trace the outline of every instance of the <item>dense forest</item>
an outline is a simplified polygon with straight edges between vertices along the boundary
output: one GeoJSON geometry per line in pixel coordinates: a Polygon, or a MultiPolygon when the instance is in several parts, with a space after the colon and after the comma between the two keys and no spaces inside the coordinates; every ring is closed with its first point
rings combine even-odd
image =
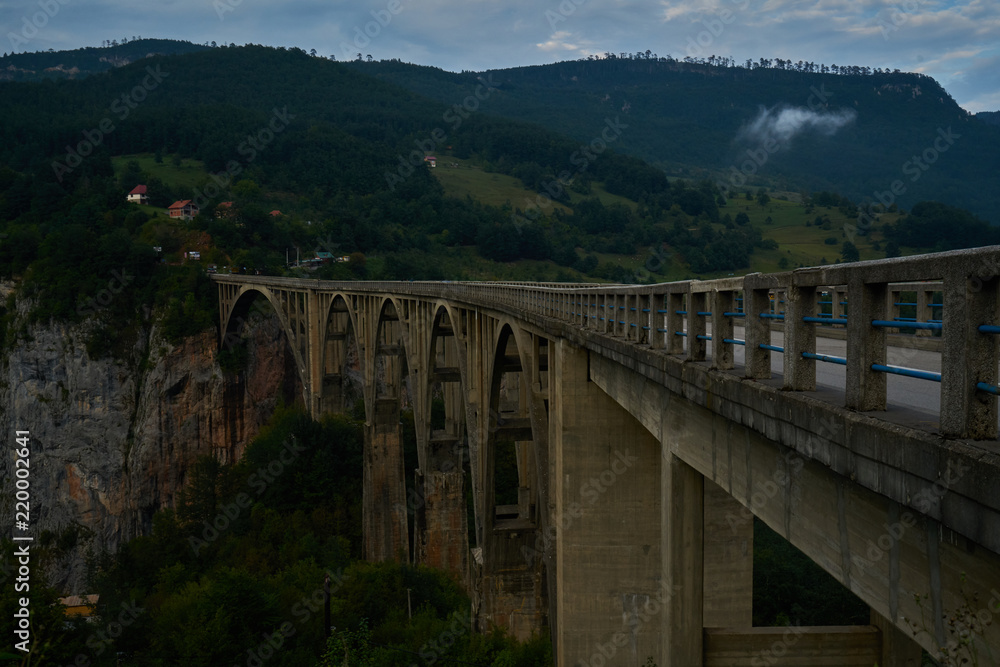
{"type": "MultiPolygon", "coordinates": [[[[176,508],[157,513],[151,534],[126,543],[117,554],[96,555],[90,564],[92,591],[100,595],[97,624],[64,619],[55,589],[32,586],[32,609],[36,610],[32,664],[149,667],[183,664],[194,667],[258,661],[275,666],[341,665],[346,646],[353,657],[351,664],[372,667],[461,663],[491,667],[547,667],[553,664],[550,640],[543,634],[521,644],[498,630],[480,634],[471,627],[471,601],[459,582],[426,567],[361,561],[361,523],[363,423],[351,415],[333,416],[316,423],[298,409],[280,408],[271,422],[247,448],[241,461],[228,467],[207,456],[194,467],[176,508]],[[331,637],[324,638],[325,582],[329,576],[331,637]],[[289,461],[277,471],[263,473],[276,461],[289,461]]],[[[754,625],[867,624],[867,607],[776,534],[760,524],[755,529],[754,625]]],[[[73,530],[39,535],[38,564],[57,557],[80,537],[73,530]]],[[[16,607],[12,586],[0,589],[0,611],[7,619],[16,607]]],[[[404,413],[404,448],[412,455],[416,447],[411,413],[404,413]]],[[[15,546],[6,539],[0,545],[6,562],[15,546]]]]}

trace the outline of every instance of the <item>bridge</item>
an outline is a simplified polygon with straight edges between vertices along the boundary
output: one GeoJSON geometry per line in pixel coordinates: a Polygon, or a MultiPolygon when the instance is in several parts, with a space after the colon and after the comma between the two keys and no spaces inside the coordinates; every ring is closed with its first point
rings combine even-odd
{"type": "Polygon", "coordinates": [[[629,286],[504,283],[340,282],[217,274],[223,348],[237,343],[254,301],[267,300],[279,317],[300,374],[304,401],[314,416],[345,410],[352,372],[359,377],[365,414],[364,529],[366,557],[422,563],[450,571],[467,583],[479,628],[499,625],[522,637],[547,625],[559,665],[643,665],[650,656],[659,666],[812,665],[918,666],[921,647],[948,664],[1000,664],[1000,455],[997,402],[1000,346],[1000,246],[715,280],[629,286]],[[789,541],[871,608],[870,627],[751,628],[754,516],[789,541]],[[407,495],[399,414],[404,403],[413,410],[418,450],[413,492],[407,495]],[[468,527],[466,491],[472,489],[474,526],[468,527]]]}

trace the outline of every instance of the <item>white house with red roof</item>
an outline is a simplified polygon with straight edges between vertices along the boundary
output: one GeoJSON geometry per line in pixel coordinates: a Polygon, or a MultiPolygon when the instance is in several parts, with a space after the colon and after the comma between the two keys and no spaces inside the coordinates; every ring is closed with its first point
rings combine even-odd
{"type": "Polygon", "coordinates": [[[199,207],[190,200],[179,200],[168,206],[168,217],[189,220],[198,215],[200,211],[199,207]]]}
{"type": "Polygon", "coordinates": [[[147,186],[141,184],[136,186],[127,194],[127,201],[143,205],[147,205],[149,202],[147,191],[147,186]]]}

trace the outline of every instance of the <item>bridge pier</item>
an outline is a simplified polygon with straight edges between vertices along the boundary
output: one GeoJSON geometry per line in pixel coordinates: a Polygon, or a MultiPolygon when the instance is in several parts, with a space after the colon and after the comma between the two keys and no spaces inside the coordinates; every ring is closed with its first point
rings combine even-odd
{"type": "MultiPolygon", "coordinates": [[[[554,602],[556,624],[552,629],[558,665],[643,664],[650,655],[661,665],[664,606],[671,599],[672,589],[661,573],[661,505],[659,489],[662,464],[658,442],[639,422],[588,379],[588,353],[564,341],[555,342],[553,389],[555,409],[550,412],[550,440],[554,464],[551,489],[554,511],[551,518],[555,540],[555,573],[559,595],[554,602]]],[[[700,635],[700,608],[697,627],[700,635]]]]}
{"type": "Polygon", "coordinates": [[[365,428],[363,522],[364,550],[365,558],[370,561],[394,560],[408,563],[409,553],[407,505],[400,421],[399,398],[391,397],[374,400],[373,415],[369,417],[365,428]]]}

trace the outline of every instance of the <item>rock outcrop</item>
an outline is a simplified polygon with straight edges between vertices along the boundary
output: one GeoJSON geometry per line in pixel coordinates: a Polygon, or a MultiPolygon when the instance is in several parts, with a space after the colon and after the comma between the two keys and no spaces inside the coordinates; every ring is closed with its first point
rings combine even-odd
{"type": "MultiPolygon", "coordinates": [[[[12,447],[15,429],[31,431],[31,531],[39,541],[45,534],[58,538],[67,551],[49,574],[51,582],[73,595],[85,592],[85,557],[88,552],[114,551],[121,543],[149,531],[155,511],[173,505],[191,464],[205,454],[227,462],[237,460],[249,440],[270,417],[277,402],[301,400],[302,388],[284,336],[275,317],[256,316],[247,327],[249,360],[245,372],[225,374],[218,365],[216,332],[209,330],[173,346],[162,339],[154,325],[142,331],[125,359],[91,359],[86,351],[87,325],[29,325],[13,346],[4,350],[0,375],[0,428],[12,447]]],[[[0,531],[9,536],[13,527],[13,456],[0,456],[0,531]]]]}

